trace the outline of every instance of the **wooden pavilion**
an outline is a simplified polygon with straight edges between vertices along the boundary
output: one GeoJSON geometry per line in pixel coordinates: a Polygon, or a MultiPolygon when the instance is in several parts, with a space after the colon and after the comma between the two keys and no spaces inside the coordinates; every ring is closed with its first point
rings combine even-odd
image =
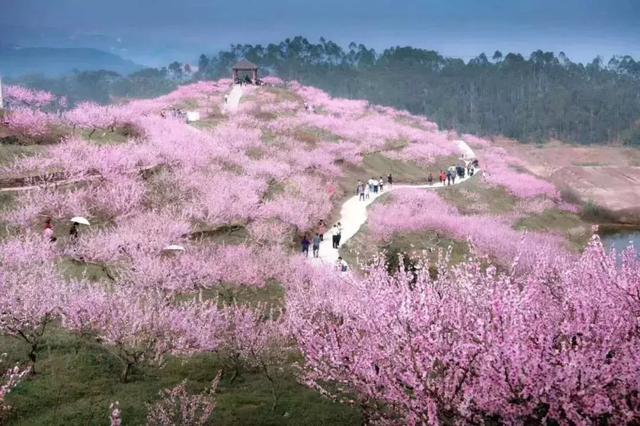
{"type": "Polygon", "coordinates": [[[237,83],[245,81],[248,79],[254,84],[258,84],[258,71],[259,67],[246,59],[243,59],[238,62],[232,67],[233,75],[233,79],[234,83],[237,83]]]}

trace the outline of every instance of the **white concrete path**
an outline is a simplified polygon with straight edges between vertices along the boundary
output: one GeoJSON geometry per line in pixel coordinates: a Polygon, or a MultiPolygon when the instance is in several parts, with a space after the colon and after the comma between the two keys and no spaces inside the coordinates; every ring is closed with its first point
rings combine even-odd
{"type": "MultiPolygon", "coordinates": [[[[391,186],[385,183],[383,192],[371,193],[370,198],[360,202],[358,195],[351,197],[342,205],[339,222],[341,223],[342,229],[340,244],[341,245],[350,240],[359,230],[366,221],[368,216],[367,207],[380,196],[391,191],[402,189],[414,188],[421,189],[437,189],[448,185],[442,185],[439,181],[431,185],[411,185],[395,184],[391,186]]],[[[338,250],[332,247],[333,227],[333,223],[325,234],[324,239],[320,246],[319,256],[317,259],[311,258],[312,254],[308,254],[314,263],[323,263],[336,265],[339,255],[338,250]]],[[[469,146],[463,141],[455,141],[462,152],[462,158],[466,161],[475,158],[475,155],[469,146]]],[[[464,178],[456,177],[454,186],[465,181],[473,177],[467,174],[464,178]]],[[[481,172],[480,168],[475,168],[474,177],[481,172]]],[[[438,175],[433,178],[439,179],[438,175]]],[[[366,183],[364,176],[362,180],[366,183]]]]}
{"type": "Polygon", "coordinates": [[[232,113],[237,111],[239,104],[243,94],[242,86],[238,84],[234,84],[232,89],[228,95],[227,94],[226,102],[223,106],[223,111],[227,113],[232,113]]]}

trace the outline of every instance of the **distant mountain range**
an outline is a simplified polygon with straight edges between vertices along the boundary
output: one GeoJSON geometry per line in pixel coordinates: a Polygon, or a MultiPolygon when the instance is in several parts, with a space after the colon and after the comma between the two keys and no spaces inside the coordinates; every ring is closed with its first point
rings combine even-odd
{"type": "Polygon", "coordinates": [[[0,76],[15,77],[30,74],[39,74],[47,76],[58,76],[70,73],[76,70],[80,71],[91,70],[105,70],[114,71],[120,74],[128,74],[144,68],[143,66],[109,52],[92,48],[63,48],[0,46],[0,76]]]}

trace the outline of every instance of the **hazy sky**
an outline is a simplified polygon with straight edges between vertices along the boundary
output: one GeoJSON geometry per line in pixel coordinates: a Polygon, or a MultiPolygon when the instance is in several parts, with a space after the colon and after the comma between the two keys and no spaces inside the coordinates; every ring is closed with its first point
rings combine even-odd
{"type": "Polygon", "coordinates": [[[52,0],[0,0],[0,39],[22,44],[57,45],[72,36],[86,44],[105,35],[112,47],[124,49],[138,59],[146,53],[168,49],[190,55],[203,50],[214,51],[233,42],[269,43],[300,34],[316,41],[321,35],[345,45],[351,41],[362,42],[377,49],[395,45],[407,45],[435,49],[447,55],[468,58],[484,51],[490,53],[497,49],[527,54],[536,49],[564,51],[574,60],[587,61],[599,54],[607,58],[613,54],[629,54],[640,58],[640,0],[340,0],[307,1],[299,0],[52,0]]]}

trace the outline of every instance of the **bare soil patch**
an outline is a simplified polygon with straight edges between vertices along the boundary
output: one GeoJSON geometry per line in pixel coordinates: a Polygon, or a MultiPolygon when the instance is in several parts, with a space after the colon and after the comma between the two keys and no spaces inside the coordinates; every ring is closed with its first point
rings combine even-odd
{"type": "Polygon", "coordinates": [[[497,139],[496,142],[523,161],[526,170],[552,181],[564,194],[570,194],[581,202],[595,204],[610,213],[618,223],[640,223],[640,150],[621,146],[575,146],[555,141],[544,145],[528,145],[505,139],[497,139]]]}

